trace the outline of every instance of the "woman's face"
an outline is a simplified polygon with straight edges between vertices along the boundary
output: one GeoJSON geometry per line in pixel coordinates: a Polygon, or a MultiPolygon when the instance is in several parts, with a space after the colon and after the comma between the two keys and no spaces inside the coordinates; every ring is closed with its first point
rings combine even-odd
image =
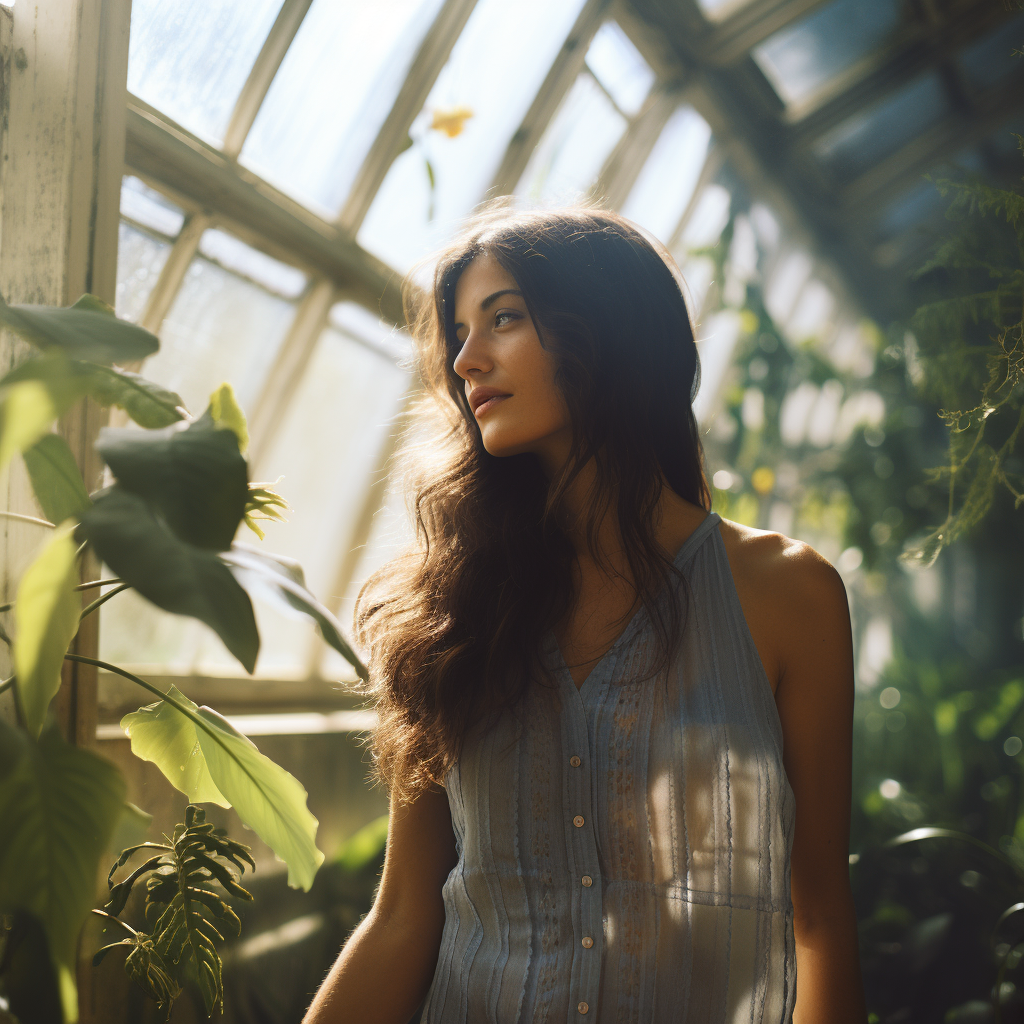
{"type": "Polygon", "coordinates": [[[491,254],[483,254],[474,259],[461,274],[455,289],[455,332],[460,346],[452,367],[465,382],[466,394],[479,426],[484,447],[491,455],[502,456],[531,452],[537,453],[549,477],[564,463],[571,445],[571,425],[565,401],[554,383],[555,363],[550,351],[543,347],[516,281],[491,254]],[[490,393],[502,396],[488,399],[490,393]]]}

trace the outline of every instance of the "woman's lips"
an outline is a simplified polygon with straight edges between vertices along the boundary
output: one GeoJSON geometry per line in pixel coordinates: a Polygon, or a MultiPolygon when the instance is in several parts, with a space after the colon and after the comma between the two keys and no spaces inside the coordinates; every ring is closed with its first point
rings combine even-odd
{"type": "Polygon", "coordinates": [[[497,404],[512,395],[499,395],[491,398],[479,405],[475,411],[475,416],[478,418],[484,413],[497,404]]]}

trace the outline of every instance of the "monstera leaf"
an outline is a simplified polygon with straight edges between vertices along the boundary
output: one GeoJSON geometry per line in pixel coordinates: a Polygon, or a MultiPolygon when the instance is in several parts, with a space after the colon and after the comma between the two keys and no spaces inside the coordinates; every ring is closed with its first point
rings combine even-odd
{"type": "Polygon", "coordinates": [[[191,805],[186,810],[185,822],[176,826],[169,844],[146,843],[124,850],[107,876],[111,894],[103,916],[116,917],[123,909],[134,884],[146,874],[145,916],[153,931],[147,935],[123,926],[129,937],[103,947],[93,958],[96,964],[112,949],[126,945],[131,951],[125,965],[130,976],[167,1011],[186,979],[198,985],[208,1015],[223,1004],[222,963],[216,944],[224,939],[222,932],[240,933],[240,920],[215,886],[217,882],[230,896],[251,901],[252,896],[238,881],[247,863],[255,871],[249,848],[227,837],[226,832],[205,821],[205,810],[191,805]],[[139,851],[157,852],[116,885],[113,881],[114,873],[139,851]]]}

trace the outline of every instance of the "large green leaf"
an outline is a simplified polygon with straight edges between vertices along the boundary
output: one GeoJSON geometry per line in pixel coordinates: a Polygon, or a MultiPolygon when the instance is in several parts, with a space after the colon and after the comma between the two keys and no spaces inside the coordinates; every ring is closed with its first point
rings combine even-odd
{"type": "Polygon", "coordinates": [[[116,574],[150,601],[166,611],[197,618],[215,630],[231,652],[251,674],[254,668],[259,648],[259,637],[250,599],[226,566],[214,553],[183,542],[158,518],[144,499],[117,484],[94,495],[94,503],[82,516],[77,538],[89,540],[99,556],[116,574]]]}
{"type": "Polygon", "coordinates": [[[46,434],[34,445],[23,453],[26,466],[36,498],[45,516],[53,523],[60,523],[71,517],[76,517],[92,503],[71,449],[63,438],[55,434],[46,434]]]}
{"type": "Polygon", "coordinates": [[[247,465],[239,450],[237,437],[232,430],[217,428],[207,415],[184,428],[173,426],[158,431],[106,428],[101,430],[96,446],[123,488],[145,499],[156,507],[171,529],[181,540],[203,548],[223,550],[229,547],[245,512],[248,495],[247,465]]]}
{"type": "Polygon", "coordinates": [[[221,557],[229,566],[239,582],[253,593],[262,595],[271,601],[290,610],[296,610],[309,616],[316,622],[325,641],[343,656],[356,670],[361,678],[368,678],[367,670],[343,636],[338,622],[329,610],[319,602],[305,586],[303,570],[298,562],[284,556],[266,553],[247,545],[236,543],[230,550],[222,553],[221,557]]]}
{"type": "MultiPolygon", "coordinates": [[[[314,846],[318,821],[306,807],[307,792],[295,778],[260,752],[252,742],[232,727],[226,719],[208,707],[198,707],[172,687],[161,713],[161,730],[173,731],[168,723],[177,715],[192,725],[201,753],[193,751],[193,758],[204,757],[211,782],[240,816],[288,866],[290,885],[308,890],[324,855],[314,846]]],[[[160,752],[158,761],[155,743],[143,756],[154,762],[171,782],[180,788],[174,777],[193,772],[199,779],[203,771],[194,763],[181,772],[181,762],[160,752]]],[[[191,734],[183,721],[173,745],[176,751],[182,751],[191,734]]],[[[148,707],[126,717],[135,721],[152,721],[155,713],[148,707]]],[[[133,726],[132,737],[134,751],[136,730],[133,726]]]]}
{"type": "Polygon", "coordinates": [[[75,975],[77,937],[95,898],[97,871],[124,803],[125,783],[116,767],[89,751],[64,743],[56,729],[47,729],[35,743],[0,719],[0,823],[0,908],[5,912],[24,909],[41,921],[58,974],[65,1019],[78,1020],[75,975]]]}
{"type": "Polygon", "coordinates": [[[14,648],[14,663],[17,691],[26,726],[33,735],[38,736],[42,728],[47,708],[60,686],[63,657],[78,628],[82,602],[74,589],[77,582],[77,560],[73,521],[59,527],[36,559],[24,573],[18,587],[14,610],[17,633],[14,648]]]}
{"type": "Polygon", "coordinates": [[[86,293],[71,307],[36,305],[8,305],[0,298],[0,324],[16,333],[42,350],[58,349],[75,358],[107,363],[141,360],[159,349],[159,339],[149,331],[116,317],[112,308],[97,297],[86,293]]]}
{"type": "Polygon", "coordinates": [[[125,410],[134,421],[149,429],[161,428],[183,419],[184,402],[179,395],[135,373],[112,366],[69,359],[57,350],[22,362],[0,380],[0,388],[27,380],[42,381],[54,394],[71,388],[78,397],[86,393],[102,406],[117,406],[125,410]]]}
{"type": "Polygon", "coordinates": [[[196,732],[214,782],[240,816],[288,867],[288,885],[308,890],[325,855],[314,845],[318,821],[307,809],[307,792],[295,778],[260,752],[252,741],[237,731],[218,713],[207,707],[200,707],[198,713],[207,727],[196,732]]]}
{"type": "MultiPolygon", "coordinates": [[[[175,788],[187,795],[190,801],[196,803],[211,802],[227,807],[228,803],[211,778],[205,757],[199,745],[194,721],[165,701],[159,701],[126,715],[121,719],[120,726],[130,738],[132,751],[139,758],[154,763],[175,788]]],[[[173,686],[168,692],[172,698],[198,712],[198,707],[173,686]]]]}

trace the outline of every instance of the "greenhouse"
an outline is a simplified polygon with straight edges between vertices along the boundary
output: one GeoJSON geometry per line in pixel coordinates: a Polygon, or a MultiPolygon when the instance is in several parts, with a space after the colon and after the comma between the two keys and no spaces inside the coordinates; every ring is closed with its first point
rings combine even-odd
{"type": "MultiPolygon", "coordinates": [[[[379,1021],[1024,1022],[1024,8],[1019,0],[0,0],[0,1024],[370,1021],[350,979],[392,946],[370,946],[385,859],[431,857],[427,842],[397,830],[399,795],[418,786],[398,736],[457,772],[443,936],[425,954],[423,984],[400,955],[370,972],[381,990],[379,1021]],[[442,664],[488,679],[514,645],[499,637],[567,607],[545,499],[497,510],[529,489],[532,468],[501,482],[492,462],[540,467],[548,447],[494,458],[512,359],[466,298],[478,277],[519,298],[539,352],[584,315],[535,305],[527,278],[513,269],[549,252],[557,211],[603,225],[673,270],[699,365],[673,389],[678,359],[658,349],[621,358],[647,362],[650,390],[635,401],[636,423],[692,423],[707,500],[681,493],[680,522],[699,507],[735,619],[714,613],[704,577],[693,576],[687,604],[726,694],[711,726],[731,736],[763,698],[776,740],[752,784],[726,747],[721,825],[712,774],[676,825],[674,789],[700,786],[698,753],[678,731],[664,778],[653,738],[635,766],[633,729],[658,733],[658,703],[635,715],[586,704],[626,663],[607,659],[629,616],[595,640],[571,769],[458,761],[432,701],[445,691],[442,664]],[[810,779],[834,775],[840,809],[849,800],[849,883],[857,933],[841,954],[810,925],[810,864],[847,823],[810,779]],[[785,694],[788,622],[798,647],[850,663],[836,721],[800,725],[819,706],[785,694]],[[728,537],[787,550],[848,602],[848,637],[831,640],[823,597],[802,597],[799,571],[745,577],[728,537]],[[750,854],[739,822],[765,807],[756,841],[793,842],[795,943],[788,860],[754,898],[739,888],[750,854]],[[640,884],[618,860],[648,863],[648,931],[615,885],[640,884]],[[636,785],[640,820],[622,826],[605,795],[636,785]],[[436,688],[399,706],[417,666],[436,688]],[[494,382],[499,414],[461,388],[494,382]],[[730,683],[733,650],[759,691],[730,683]],[[574,888],[563,892],[549,864],[566,857],[574,888]],[[512,806],[516,868],[497,806],[512,806]],[[536,824],[568,809],[565,838],[536,824]],[[690,826],[707,813],[706,851],[690,826]]],[[[589,326],[576,380],[602,380],[594,433],[639,473],[660,465],[618,410],[635,397],[589,326]]],[[[602,265],[559,286],[610,311],[613,286],[654,324],[655,288],[602,265]]],[[[443,698],[472,737],[478,697],[443,698]]]]}

